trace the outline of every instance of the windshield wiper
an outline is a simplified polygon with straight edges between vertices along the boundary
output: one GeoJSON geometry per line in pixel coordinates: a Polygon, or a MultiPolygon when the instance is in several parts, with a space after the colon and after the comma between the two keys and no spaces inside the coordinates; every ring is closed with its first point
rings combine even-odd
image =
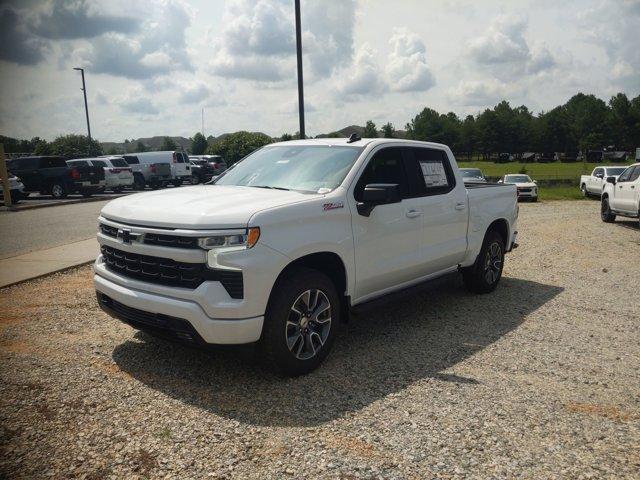
{"type": "Polygon", "coordinates": [[[252,187],[256,188],[273,189],[286,191],[290,191],[290,189],[282,187],[269,186],[265,185],[249,185],[252,187]]]}

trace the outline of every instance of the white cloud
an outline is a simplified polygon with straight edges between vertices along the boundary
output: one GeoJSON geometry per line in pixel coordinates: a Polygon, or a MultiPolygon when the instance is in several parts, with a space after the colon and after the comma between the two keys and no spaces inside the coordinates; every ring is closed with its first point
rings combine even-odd
{"type": "Polygon", "coordinates": [[[386,68],[389,83],[391,90],[399,92],[425,91],[432,87],[435,83],[434,77],[426,61],[426,48],[421,38],[416,34],[404,29],[396,29],[390,40],[393,50],[389,57],[386,68]]]}
{"type": "Polygon", "coordinates": [[[196,83],[194,84],[186,85],[181,88],[180,94],[178,98],[181,103],[188,104],[199,103],[207,99],[211,93],[208,87],[202,83],[196,83]]]}
{"type": "Polygon", "coordinates": [[[549,70],[556,66],[557,61],[545,44],[538,44],[530,47],[525,37],[525,33],[528,27],[528,19],[518,14],[502,14],[495,18],[491,23],[486,33],[472,40],[468,44],[469,55],[480,65],[490,68],[496,77],[504,79],[516,77],[529,73],[534,74],[549,70]]]}
{"type": "Polygon", "coordinates": [[[468,80],[462,81],[455,87],[448,90],[447,95],[450,101],[456,105],[462,106],[481,107],[486,107],[494,105],[501,100],[520,93],[519,88],[499,81],[494,79],[487,79],[485,80],[468,80]]]}
{"type": "Polygon", "coordinates": [[[340,76],[337,82],[337,92],[342,100],[348,101],[366,95],[381,94],[388,88],[383,80],[381,70],[376,60],[377,54],[368,44],[363,44],[356,55],[353,67],[346,75],[340,76]]]}

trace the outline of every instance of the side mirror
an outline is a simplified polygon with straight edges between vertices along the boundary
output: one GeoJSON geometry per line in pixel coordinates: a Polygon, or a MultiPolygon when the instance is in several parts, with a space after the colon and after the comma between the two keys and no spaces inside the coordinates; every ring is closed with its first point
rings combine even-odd
{"type": "Polygon", "coordinates": [[[362,197],[362,201],[357,203],[357,208],[360,215],[368,217],[374,208],[379,205],[398,203],[401,201],[401,196],[398,184],[369,184],[365,186],[362,197]]]}
{"type": "Polygon", "coordinates": [[[533,183],[537,185],[537,181],[535,180],[533,180],[533,183]]]}
{"type": "Polygon", "coordinates": [[[500,181],[499,179],[497,183],[502,184],[503,182],[503,181],[501,178],[500,181]]]}
{"type": "Polygon", "coordinates": [[[608,177],[607,176],[606,182],[615,185],[616,183],[616,178],[612,176],[608,177]]]}

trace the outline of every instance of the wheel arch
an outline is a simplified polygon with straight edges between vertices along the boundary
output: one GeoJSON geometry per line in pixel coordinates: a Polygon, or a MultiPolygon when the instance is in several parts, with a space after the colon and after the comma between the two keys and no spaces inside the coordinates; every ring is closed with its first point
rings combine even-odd
{"type": "Polygon", "coordinates": [[[306,254],[293,260],[285,266],[279,274],[275,281],[271,291],[270,298],[281,281],[289,274],[299,268],[307,268],[315,270],[325,274],[332,281],[335,286],[341,301],[342,320],[346,322],[350,301],[348,290],[348,278],[347,269],[344,261],[337,253],[329,251],[322,251],[306,254]]]}
{"type": "Polygon", "coordinates": [[[502,238],[505,248],[505,249],[509,249],[509,244],[510,232],[508,220],[501,218],[493,221],[488,227],[485,234],[485,239],[488,232],[494,231],[498,233],[502,238]]]}

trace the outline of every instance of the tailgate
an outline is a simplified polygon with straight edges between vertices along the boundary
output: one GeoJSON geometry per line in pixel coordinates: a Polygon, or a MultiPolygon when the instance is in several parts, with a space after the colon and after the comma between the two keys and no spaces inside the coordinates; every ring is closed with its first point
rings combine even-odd
{"type": "Polygon", "coordinates": [[[71,167],[79,173],[79,177],[74,178],[75,181],[97,183],[105,178],[105,175],[103,167],[96,166],[78,165],[71,167]]]}

